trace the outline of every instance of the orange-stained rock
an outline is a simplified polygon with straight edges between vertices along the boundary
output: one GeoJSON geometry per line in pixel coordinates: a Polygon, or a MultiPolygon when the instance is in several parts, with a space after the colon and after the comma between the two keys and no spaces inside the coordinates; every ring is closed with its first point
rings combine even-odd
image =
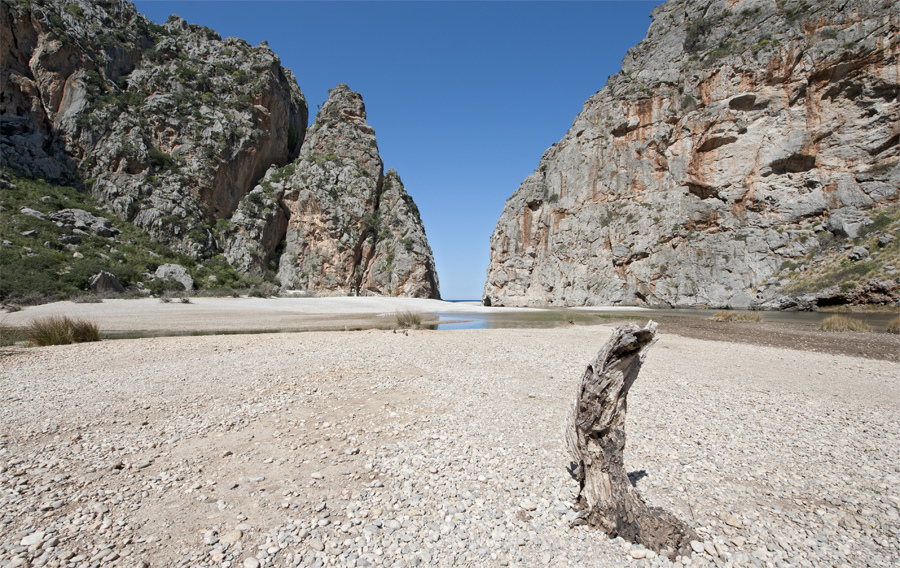
{"type": "MultiPolygon", "coordinates": [[[[654,10],[648,36],[625,56],[622,70],[588,100],[563,139],[544,153],[539,165],[507,202],[493,235],[484,295],[494,305],[635,305],[735,307],[759,306],[781,291],[781,280],[772,278],[788,263],[812,263],[833,222],[828,221],[836,211],[841,219],[871,217],[896,206],[900,192],[900,100],[899,40],[900,12],[896,6],[859,0],[796,3],[672,0],[654,10]]],[[[879,277],[898,278],[889,268],[880,267],[879,277]]]]}

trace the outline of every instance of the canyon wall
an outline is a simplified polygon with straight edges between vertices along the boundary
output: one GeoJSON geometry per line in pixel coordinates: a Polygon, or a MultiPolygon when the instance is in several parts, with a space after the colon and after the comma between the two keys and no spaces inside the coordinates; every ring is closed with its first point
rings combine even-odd
{"type": "MultiPolygon", "coordinates": [[[[821,255],[876,228],[896,229],[900,174],[900,114],[898,65],[900,10],[894,3],[859,0],[808,2],[672,0],[654,9],[647,37],[625,55],[622,70],[586,102],[565,137],[546,151],[537,168],[508,200],[493,235],[483,299],[493,305],[621,305],[738,307],[783,306],[786,265],[797,271],[816,271],[821,255]]],[[[897,298],[897,261],[873,268],[867,276],[881,279],[897,298]]],[[[896,240],[884,251],[886,259],[896,254],[896,240]]]]}

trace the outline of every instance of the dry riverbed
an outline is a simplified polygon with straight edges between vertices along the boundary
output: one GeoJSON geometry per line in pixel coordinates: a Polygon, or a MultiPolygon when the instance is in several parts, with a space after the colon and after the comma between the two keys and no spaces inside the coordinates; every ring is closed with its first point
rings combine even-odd
{"type": "MultiPolygon", "coordinates": [[[[392,566],[670,566],[669,561],[585,527],[569,528],[574,482],[568,477],[561,428],[577,380],[612,328],[604,325],[529,330],[320,332],[138,339],[44,348],[7,349],[0,358],[0,566],[392,566]]],[[[645,498],[687,520],[704,540],[682,564],[696,566],[896,566],[900,560],[900,384],[896,362],[666,335],[654,346],[630,396],[626,465],[645,498]]]]}

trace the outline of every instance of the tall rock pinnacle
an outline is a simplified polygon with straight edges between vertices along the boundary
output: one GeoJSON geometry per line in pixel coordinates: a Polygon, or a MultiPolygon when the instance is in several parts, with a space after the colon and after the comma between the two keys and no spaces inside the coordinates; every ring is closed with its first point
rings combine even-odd
{"type": "Polygon", "coordinates": [[[439,286],[433,258],[417,208],[405,190],[396,171],[384,172],[373,129],[366,122],[365,106],[360,95],[341,84],[333,89],[308,131],[299,159],[286,171],[270,172],[261,185],[268,185],[283,195],[280,200],[287,215],[286,244],[279,263],[278,278],[285,288],[345,294],[374,294],[396,296],[439,298],[439,286]]]}

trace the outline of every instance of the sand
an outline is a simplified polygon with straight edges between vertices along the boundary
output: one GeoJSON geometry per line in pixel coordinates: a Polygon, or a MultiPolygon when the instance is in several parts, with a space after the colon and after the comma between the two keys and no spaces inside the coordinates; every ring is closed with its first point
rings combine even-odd
{"type": "Polygon", "coordinates": [[[84,318],[97,323],[102,331],[167,331],[171,332],[338,329],[344,328],[389,326],[393,323],[396,312],[406,310],[428,314],[440,312],[464,312],[487,313],[494,311],[535,311],[528,308],[488,308],[475,301],[462,303],[410,298],[358,297],[290,298],[217,298],[195,297],[185,304],[176,298],[166,304],[155,298],[139,299],[106,299],[101,303],[75,303],[67,301],[27,307],[20,311],[3,315],[2,324],[16,326],[25,325],[34,318],[56,315],[84,318]]]}

